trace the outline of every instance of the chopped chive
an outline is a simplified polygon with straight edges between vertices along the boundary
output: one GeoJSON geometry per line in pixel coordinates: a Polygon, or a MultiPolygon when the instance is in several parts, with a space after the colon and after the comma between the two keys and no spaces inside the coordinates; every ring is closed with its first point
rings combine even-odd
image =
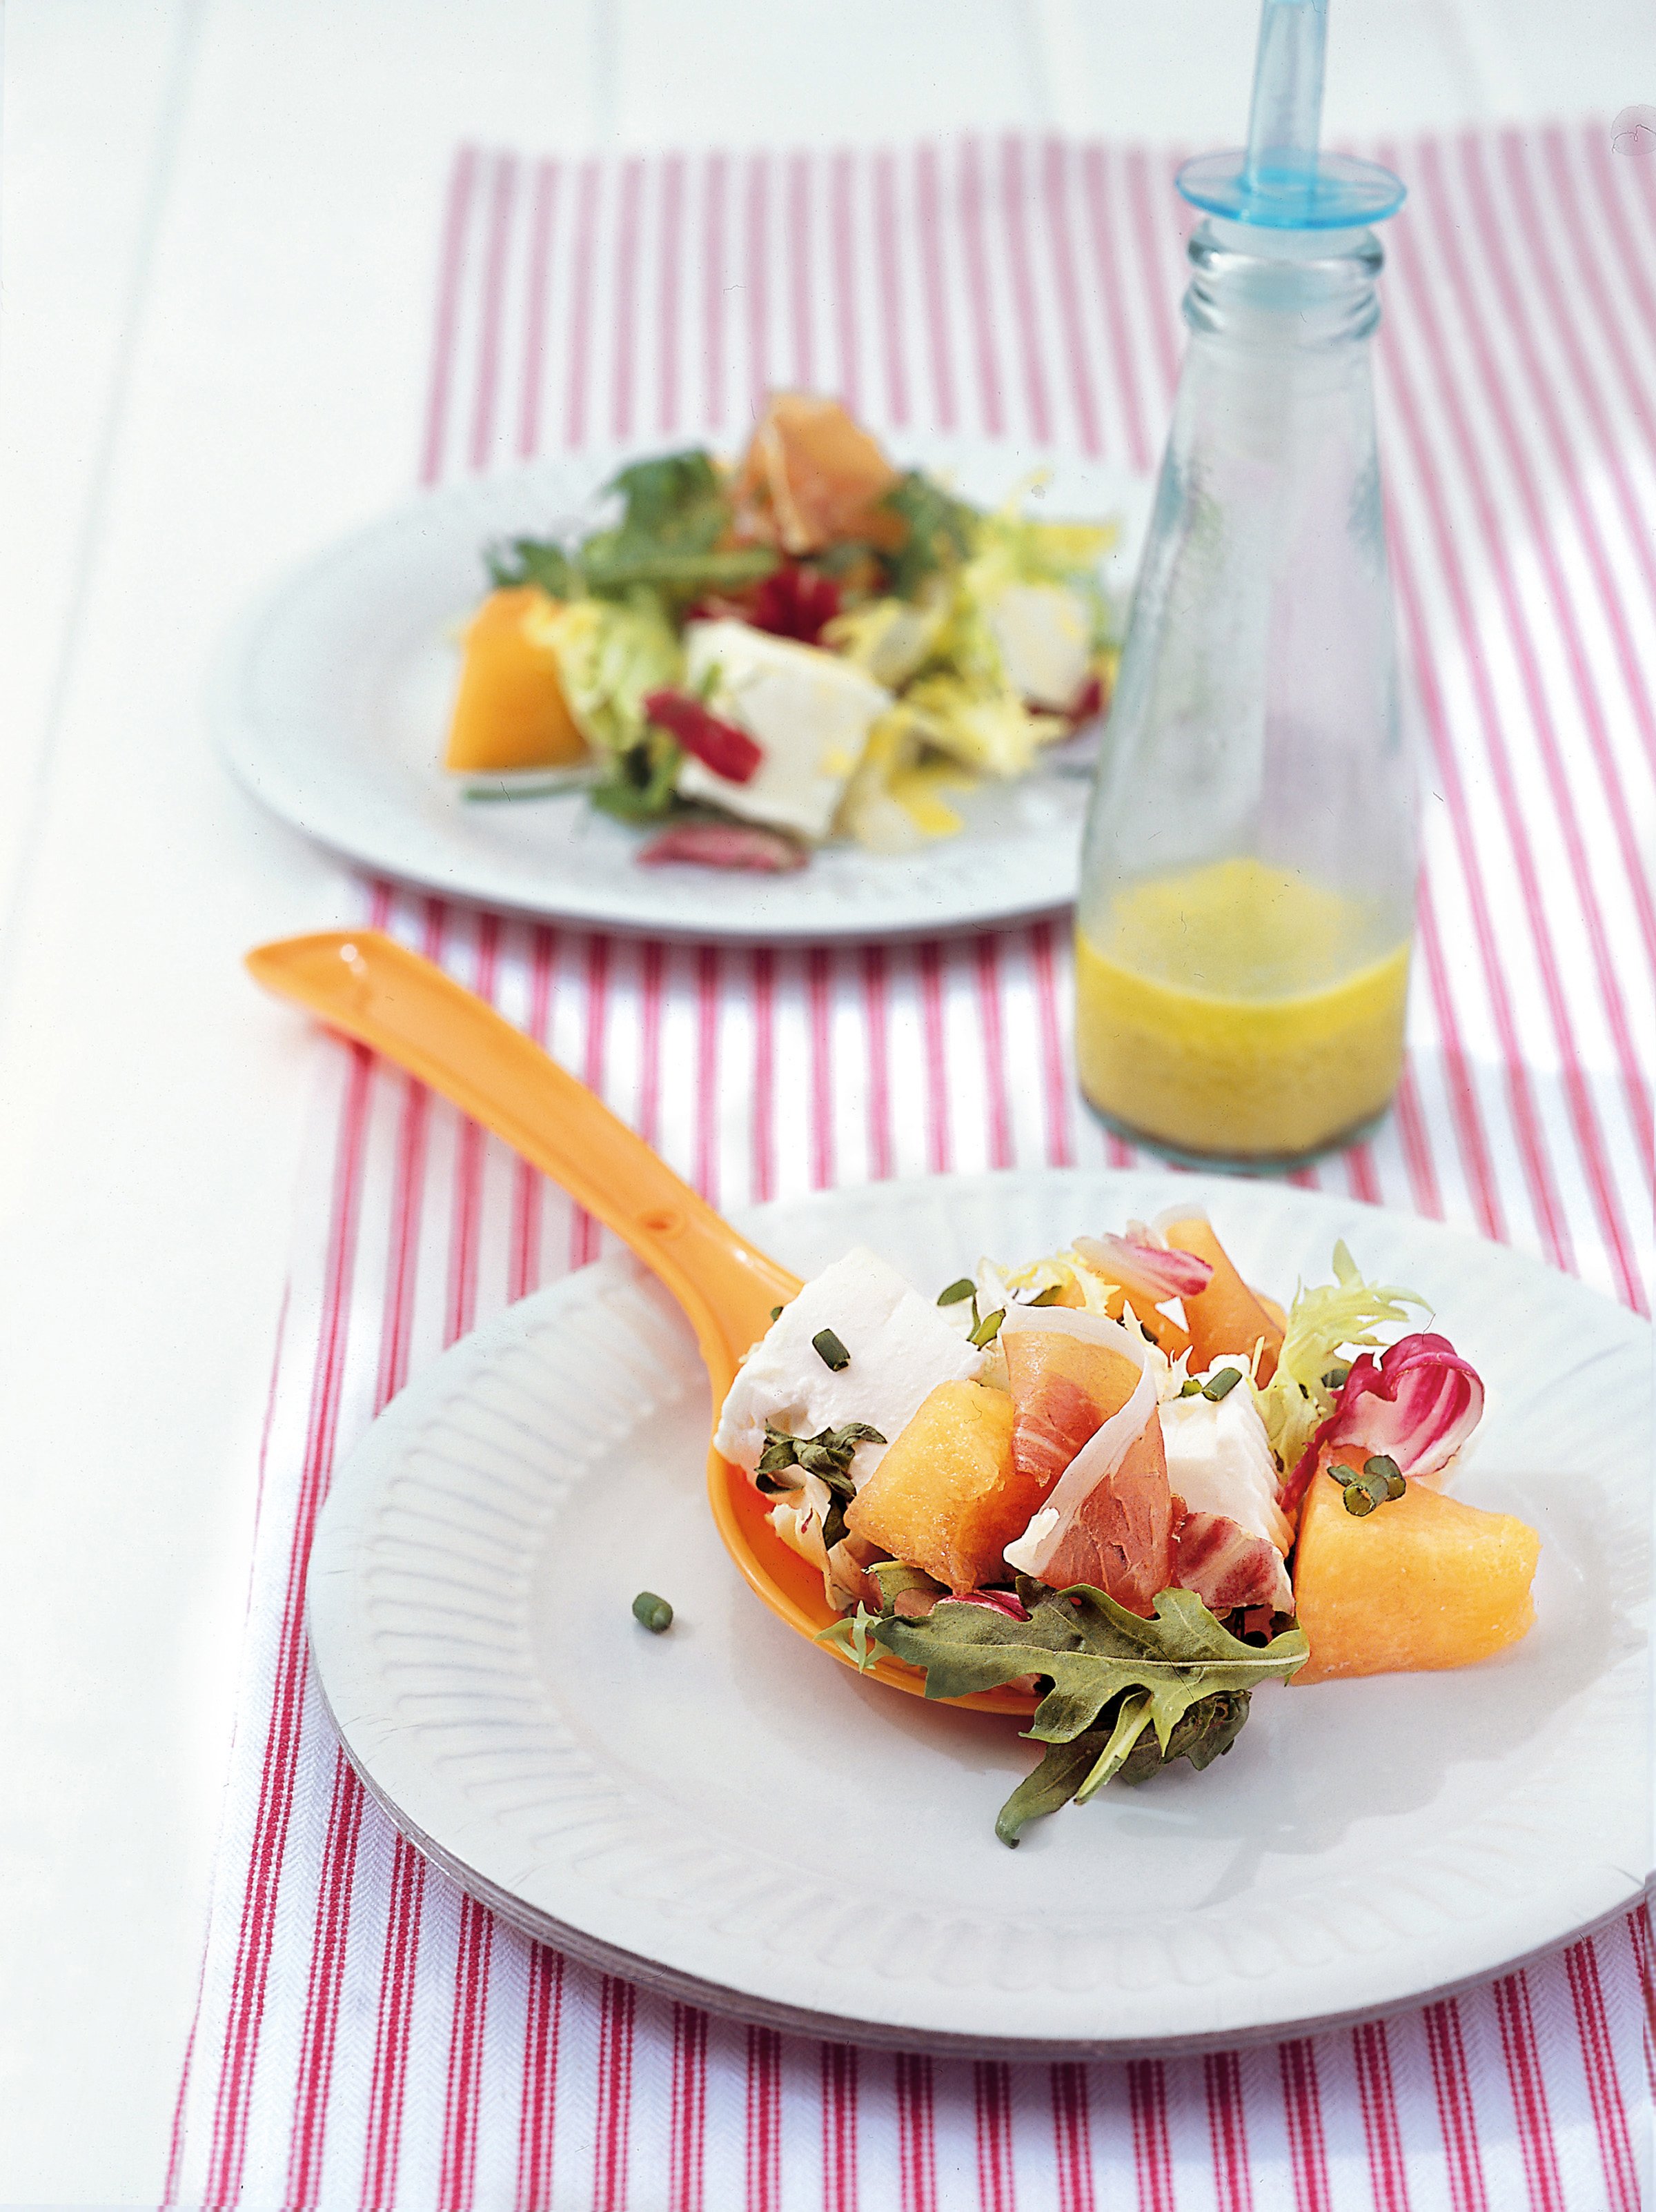
{"type": "Polygon", "coordinates": [[[1368,1458],[1361,1474],[1347,1464],[1333,1463],[1326,1470],[1330,1476],[1342,1486],[1346,1510],[1361,1517],[1367,1515],[1381,1504],[1402,1495],[1406,1486],[1393,1461],[1385,1455],[1368,1458]]]}
{"type": "Polygon", "coordinates": [[[947,1307],[959,1303],[974,1295],[975,1285],[971,1279],[961,1278],[950,1284],[937,1297],[936,1303],[939,1307],[947,1307]]]}
{"type": "Polygon", "coordinates": [[[1004,1307],[984,1317],[972,1331],[970,1340],[977,1348],[985,1348],[995,1337],[1005,1318],[1004,1307]]]}
{"type": "Polygon", "coordinates": [[[777,1321],[784,1309],[782,1304],[778,1304],[770,1309],[770,1318],[772,1325],[777,1321]]]}
{"type": "Polygon", "coordinates": [[[1221,1368],[1201,1385],[1202,1395],[1211,1401],[1219,1402],[1242,1380],[1242,1370],[1233,1367],[1221,1368]]]}
{"type": "Polygon", "coordinates": [[[1045,1307],[1057,1305],[1064,1296],[1064,1285],[1052,1284],[1026,1303],[1035,1307],[1045,1307]]]}
{"type": "Polygon", "coordinates": [[[1364,1472],[1371,1479],[1384,1483],[1388,1497],[1394,1499],[1402,1497],[1406,1488],[1406,1482],[1394,1458],[1389,1455],[1376,1455],[1366,1459],[1364,1472]]]}
{"type": "Polygon", "coordinates": [[[1202,1394],[1202,1384],[1199,1378],[1187,1376],[1182,1383],[1179,1395],[1181,1398],[1188,1398],[1202,1394]]]}
{"type": "Polygon", "coordinates": [[[1342,1389],[1349,1376],[1350,1369],[1349,1364],[1336,1363],[1320,1378],[1323,1387],[1330,1390],[1337,1391],[1342,1389]]]}
{"type": "Polygon", "coordinates": [[[825,1328],[816,1334],[812,1340],[813,1347],[831,1371],[839,1372],[848,1368],[850,1363],[850,1354],[837,1334],[831,1329],[825,1328]]]}
{"type": "Polygon", "coordinates": [[[672,1626],[674,1610],[668,1601],[650,1591],[641,1591],[632,1601],[631,1611],[636,1620],[653,1634],[662,1634],[672,1626]]]}

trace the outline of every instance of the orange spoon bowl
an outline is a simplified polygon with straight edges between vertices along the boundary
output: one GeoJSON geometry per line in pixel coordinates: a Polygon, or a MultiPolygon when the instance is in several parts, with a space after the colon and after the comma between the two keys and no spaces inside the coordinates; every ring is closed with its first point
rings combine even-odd
{"type": "MultiPolygon", "coordinates": [[[[283,939],[253,949],[245,963],[255,980],[417,1078],[512,1147],[613,1231],[674,1297],[694,1328],[717,1413],[743,1356],[769,1327],[772,1308],[794,1297],[801,1282],[721,1218],[584,1085],[474,994],[381,931],[368,928],[283,939]]],[[[709,1446],[707,1488],[715,1525],[727,1550],[754,1595],[795,1632],[813,1641],[836,1620],[818,1571],[775,1534],[764,1500],[744,1474],[709,1446]]],[[[1026,1718],[1037,1701],[1028,1691],[1004,1688],[941,1702],[1026,1718]]],[[[923,1697],[923,1674],[886,1654],[865,1671],[871,1680],[923,1697]]],[[[847,1667],[856,1662],[837,1643],[815,1647],[847,1667]]]]}

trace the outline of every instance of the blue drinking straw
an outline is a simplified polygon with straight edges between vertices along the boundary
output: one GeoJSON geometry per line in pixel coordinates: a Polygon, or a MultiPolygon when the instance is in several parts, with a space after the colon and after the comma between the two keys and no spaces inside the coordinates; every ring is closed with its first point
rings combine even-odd
{"type": "Polygon", "coordinates": [[[1325,231],[1365,227],[1394,214],[1404,198],[1404,186],[1391,172],[1377,164],[1319,150],[1328,0],[1263,0],[1246,149],[1200,156],[1180,167],[1176,184],[1187,200],[1209,215],[1280,231],[1325,231]]]}

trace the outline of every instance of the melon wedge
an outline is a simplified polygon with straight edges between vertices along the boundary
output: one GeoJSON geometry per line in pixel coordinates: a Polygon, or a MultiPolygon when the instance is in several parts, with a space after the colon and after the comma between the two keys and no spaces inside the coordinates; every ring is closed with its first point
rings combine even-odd
{"type": "Polygon", "coordinates": [[[899,1433],[846,1511],[850,1533],[963,1594],[1003,1572],[1002,1547],[1021,1533],[1030,1517],[1013,1456],[1014,1401],[1007,1392],[974,1382],[956,1380],[936,1385],[899,1433]]]}
{"type": "Polygon", "coordinates": [[[588,748],[565,702],[555,656],[547,646],[532,640],[527,618],[557,604],[538,588],[525,586],[497,590],[485,600],[466,631],[463,661],[444,762],[450,770],[477,773],[569,765],[585,758],[588,748]]]}
{"type": "Polygon", "coordinates": [[[1309,1639],[1311,1658],[1293,1679],[1299,1683],[1389,1672],[1445,1669],[1476,1663],[1521,1638],[1535,1620],[1531,1588],[1541,1545],[1537,1534],[1517,1518],[1475,1508],[1410,1480],[1402,1496],[1360,1517],[1346,1510],[1340,1486],[1318,1467],[1304,1501],[1293,1577],[1299,1625],[1309,1639]]]}
{"type": "Polygon", "coordinates": [[[1165,1224],[1166,1241],[1171,1248],[1191,1253],[1209,1263],[1214,1273],[1202,1291],[1185,1297],[1182,1303],[1191,1343],[1190,1372],[1202,1373],[1218,1358],[1227,1355],[1247,1359],[1257,1342],[1264,1340],[1257,1379],[1263,1385],[1273,1375],[1285,1330],[1240,1277],[1205,1218],[1194,1217],[1165,1224]]]}

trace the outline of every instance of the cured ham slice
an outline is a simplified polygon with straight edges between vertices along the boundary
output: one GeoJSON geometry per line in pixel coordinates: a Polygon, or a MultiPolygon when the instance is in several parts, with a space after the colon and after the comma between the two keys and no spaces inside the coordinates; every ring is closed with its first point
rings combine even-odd
{"type": "Polygon", "coordinates": [[[1243,1607],[1263,1606],[1285,1613],[1294,1611],[1293,1594],[1281,1553],[1269,1539],[1250,1534],[1227,1516],[1194,1510],[1184,1515],[1174,1537],[1173,1577],[1177,1586],[1196,1594],[1218,1616],[1243,1607]]]}
{"type": "MultiPolygon", "coordinates": [[[[1067,1310],[1014,1308],[1002,1323],[1002,1338],[1010,1371],[1014,1356],[1036,1360],[1019,1346],[1020,1335],[1060,1333],[1116,1356],[1108,1373],[1115,1378],[1099,1392],[1117,1396],[1115,1408],[1096,1425],[1048,1492],[1046,1502],[1005,1554],[1008,1565],[1058,1589],[1083,1582],[1101,1589],[1128,1609],[1149,1618],[1156,1595],[1172,1584],[1174,1508],[1167,1479],[1151,1347],[1116,1322],[1067,1310]],[[1132,1385],[1123,1399],[1117,1395],[1130,1370],[1132,1385]]],[[[1050,1351],[1038,1361],[1047,1413],[1029,1425],[1027,1449],[1043,1466],[1067,1415],[1075,1424],[1083,1419],[1077,1401],[1085,1394],[1075,1369],[1050,1351]]]]}
{"type": "Polygon", "coordinates": [[[1203,1370],[1225,1354],[1248,1360],[1257,1342],[1263,1341],[1257,1376],[1262,1385],[1271,1379],[1285,1331],[1239,1275],[1205,1218],[1189,1214],[1160,1218],[1156,1224],[1170,1248],[1195,1255],[1209,1265],[1211,1274],[1203,1287],[1183,1297],[1185,1322],[1190,1335],[1190,1370],[1203,1370]]]}
{"type": "Polygon", "coordinates": [[[1035,1510],[1092,1436],[1129,1401],[1140,1381],[1141,1365],[1111,1340],[1119,1332],[1103,1336],[1094,1317],[1062,1307],[1035,1308],[1013,1306],[1002,1325],[1001,1340],[1015,1408],[1013,1437],[1014,1462],[1028,1495],[1028,1513],[1035,1510]]]}
{"type": "Polygon", "coordinates": [[[738,534],[743,540],[775,544],[792,556],[807,555],[848,536],[890,544],[902,533],[900,520],[878,504],[898,480],[898,474],[871,437],[836,400],[795,392],[773,394],[732,483],[738,534]]]}

